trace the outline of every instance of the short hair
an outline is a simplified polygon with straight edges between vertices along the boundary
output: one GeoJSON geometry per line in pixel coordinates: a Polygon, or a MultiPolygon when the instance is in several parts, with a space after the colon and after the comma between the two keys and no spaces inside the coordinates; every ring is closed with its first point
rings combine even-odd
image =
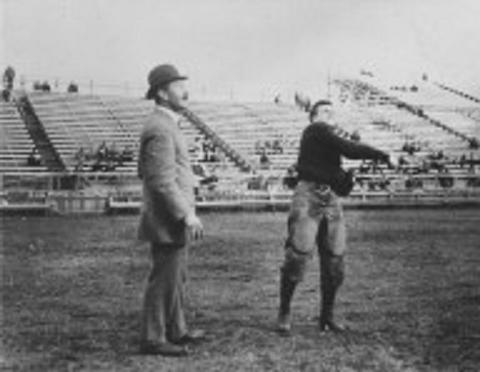
{"type": "Polygon", "coordinates": [[[167,83],[168,84],[161,85],[151,86],[148,90],[145,96],[146,100],[153,100],[156,104],[160,104],[164,103],[164,99],[158,95],[158,91],[160,90],[164,90],[164,91],[168,88],[169,84],[167,83]]]}
{"type": "Polygon", "coordinates": [[[332,103],[331,101],[326,99],[321,99],[323,100],[319,100],[313,104],[310,110],[309,115],[310,122],[312,122],[315,115],[319,107],[329,105],[330,105],[331,107],[332,103]]]}

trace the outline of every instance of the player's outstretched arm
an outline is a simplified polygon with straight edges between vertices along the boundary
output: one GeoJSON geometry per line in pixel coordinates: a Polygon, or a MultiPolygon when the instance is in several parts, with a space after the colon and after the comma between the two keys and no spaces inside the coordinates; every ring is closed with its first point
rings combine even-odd
{"type": "Polygon", "coordinates": [[[369,159],[381,161],[387,163],[389,162],[389,155],[386,153],[369,145],[362,143],[352,141],[341,137],[329,130],[326,130],[324,134],[326,140],[330,142],[335,148],[337,148],[342,155],[350,159],[369,159]]]}

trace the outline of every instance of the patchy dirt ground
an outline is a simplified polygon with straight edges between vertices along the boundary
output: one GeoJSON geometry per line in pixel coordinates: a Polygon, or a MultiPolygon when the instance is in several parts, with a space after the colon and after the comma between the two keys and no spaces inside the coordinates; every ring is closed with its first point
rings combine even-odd
{"type": "Polygon", "coordinates": [[[315,320],[319,306],[317,261],[312,261],[308,277],[296,295],[294,306],[294,328],[292,338],[280,338],[273,330],[278,301],[278,268],[281,261],[286,214],[282,213],[238,214],[203,214],[207,231],[206,240],[192,248],[190,256],[189,315],[190,324],[209,330],[209,340],[196,348],[191,356],[182,360],[140,356],[137,352],[140,304],[149,267],[148,248],[135,242],[136,216],[72,218],[9,218],[2,221],[2,278],[1,289],[3,310],[1,367],[5,370],[26,371],[374,371],[480,371],[480,214],[479,210],[398,210],[394,211],[347,211],[349,230],[348,276],[338,302],[338,315],[352,330],[343,335],[317,334],[315,320]]]}

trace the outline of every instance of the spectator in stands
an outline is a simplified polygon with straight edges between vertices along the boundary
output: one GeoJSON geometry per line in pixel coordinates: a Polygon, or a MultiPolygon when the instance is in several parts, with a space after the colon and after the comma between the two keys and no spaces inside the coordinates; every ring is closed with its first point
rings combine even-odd
{"type": "Polygon", "coordinates": [[[298,92],[295,92],[294,97],[294,102],[297,107],[301,108],[300,96],[298,92]]]}
{"type": "Polygon", "coordinates": [[[97,160],[101,161],[106,160],[109,152],[109,150],[106,144],[106,141],[103,141],[97,150],[96,154],[97,156],[97,160]]]}
{"type": "Polygon", "coordinates": [[[286,175],[283,179],[283,186],[289,189],[294,189],[297,183],[297,177],[298,177],[296,164],[294,164],[287,168],[286,175]]]}
{"type": "Polygon", "coordinates": [[[85,151],[83,146],[81,146],[75,155],[75,159],[76,163],[75,167],[75,171],[83,171],[84,166],[86,158],[86,156],[85,151]]]}
{"type": "Polygon", "coordinates": [[[429,173],[431,168],[431,164],[425,159],[422,160],[421,172],[424,173],[429,173]]]}
{"type": "Polygon", "coordinates": [[[452,176],[448,176],[449,172],[448,169],[445,169],[444,174],[438,178],[439,183],[442,188],[452,188],[454,185],[455,180],[454,179],[452,176]]]}
{"type": "Polygon", "coordinates": [[[226,165],[227,158],[225,152],[218,149],[218,151],[216,151],[217,162],[220,163],[219,166],[223,167],[227,166],[226,165]]]}
{"type": "Polygon", "coordinates": [[[206,162],[208,162],[210,157],[210,144],[206,141],[205,140],[202,144],[203,157],[203,161],[206,162]]]}
{"type": "Polygon", "coordinates": [[[361,163],[358,170],[359,173],[364,174],[369,173],[371,167],[369,163],[367,163],[365,159],[362,159],[361,163]]]}
{"type": "Polygon", "coordinates": [[[110,158],[114,159],[118,158],[119,154],[118,153],[116,141],[112,141],[111,145],[107,149],[107,156],[110,158]]]}
{"type": "Polygon", "coordinates": [[[122,165],[118,163],[119,159],[115,149],[112,154],[111,148],[110,150],[106,144],[106,141],[102,141],[101,145],[97,149],[94,156],[94,162],[92,166],[92,171],[99,171],[97,170],[106,171],[111,171],[115,169],[117,165],[122,165]]]}
{"type": "Polygon", "coordinates": [[[44,81],[41,86],[41,90],[44,92],[49,92],[51,91],[51,87],[48,81],[44,81]]]}
{"type": "Polygon", "coordinates": [[[479,143],[478,139],[474,137],[471,137],[469,140],[469,148],[472,149],[478,149],[480,144],[479,143]]]}
{"type": "Polygon", "coordinates": [[[375,180],[373,179],[369,179],[367,184],[368,186],[368,190],[371,191],[375,191],[377,188],[377,184],[375,180]]]}
{"type": "Polygon", "coordinates": [[[469,166],[469,172],[471,173],[475,173],[475,165],[480,163],[475,158],[473,152],[470,153],[469,166]]]}
{"type": "Polygon", "coordinates": [[[385,178],[379,181],[379,185],[380,189],[385,191],[388,190],[391,183],[387,178],[385,178]]]}
{"type": "Polygon", "coordinates": [[[423,182],[421,179],[410,176],[405,182],[405,188],[409,190],[416,189],[422,189],[423,187],[423,182]]]}
{"type": "Polygon", "coordinates": [[[134,161],[134,152],[129,143],[124,148],[121,154],[121,158],[123,162],[130,162],[134,161]]]}
{"type": "Polygon", "coordinates": [[[93,146],[91,144],[85,151],[85,158],[86,162],[89,162],[96,161],[96,156],[97,158],[96,152],[93,146]]]}
{"type": "Polygon", "coordinates": [[[417,143],[409,142],[405,142],[402,148],[402,151],[404,151],[408,153],[410,155],[414,155],[415,152],[420,151],[420,145],[417,143]]]}
{"type": "Polygon", "coordinates": [[[197,161],[203,159],[202,140],[203,139],[199,136],[197,136],[196,138],[195,136],[194,142],[191,149],[192,153],[192,158],[196,159],[197,161]]]}
{"type": "Polygon", "coordinates": [[[75,82],[71,81],[68,86],[67,88],[67,92],[70,93],[78,93],[78,86],[75,82]]]}
{"type": "Polygon", "coordinates": [[[283,147],[279,139],[274,139],[272,143],[272,150],[273,150],[275,154],[283,154],[283,147]]]}
{"type": "Polygon", "coordinates": [[[460,156],[459,163],[461,169],[462,167],[462,170],[467,162],[467,159],[465,154],[462,154],[461,158],[460,156]]]}
{"type": "Polygon", "coordinates": [[[281,99],[280,94],[276,94],[274,98],[274,102],[275,104],[279,104],[281,103],[281,99]]]}
{"type": "Polygon", "coordinates": [[[213,173],[208,171],[205,167],[205,165],[199,164],[192,164],[192,170],[195,175],[199,178],[199,181],[200,185],[210,185],[214,183],[218,182],[218,177],[214,174],[213,173]]]}
{"type": "Polygon", "coordinates": [[[218,158],[217,153],[218,149],[216,145],[211,144],[209,157],[208,161],[211,162],[218,162],[218,158]]]}
{"type": "Polygon", "coordinates": [[[431,160],[430,163],[430,167],[440,173],[442,173],[444,171],[445,165],[441,162],[437,160],[431,160]]]}
{"type": "Polygon", "coordinates": [[[33,86],[33,90],[36,91],[42,91],[42,84],[41,82],[37,80],[38,81],[34,81],[33,86]]]}
{"type": "Polygon", "coordinates": [[[264,147],[261,140],[257,140],[255,143],[255,147],[254,145],[255,150],[255,154],[260,155],[264,149],[264,147]]]}
{"type": "Polygon", "coordinates": [[[3,84],[2,97],[5,102],[9,102],[11,95],[11,93],[13,89],[15,76],[15,71],[12,66],[8,66],[5,70],[3,76],[3,84]]]}
{"type": "Polygon", "coordinates": [[[3,76],[3,83],[4,89],[9,90],[9,91],[13,90],[14,85],[14,81],[16,74],[14,68],[10,66],[8,66],[5,70],[3,76]]]}
{"type": "Polygon", "coordinates": [[[38,151],[39,150],[35,147],[33,147],[28,157],[27,162],[28,166],[37,166],[41,165],[41,156],[38,151]]]}
{"type": "Polygon", "coordinates": [[[270,160],[265,149],[264,149],[261,155],[260,156],[260,161],[259,159],[260,164],[263,169],[268,169],[270,165],[270,160]]]}

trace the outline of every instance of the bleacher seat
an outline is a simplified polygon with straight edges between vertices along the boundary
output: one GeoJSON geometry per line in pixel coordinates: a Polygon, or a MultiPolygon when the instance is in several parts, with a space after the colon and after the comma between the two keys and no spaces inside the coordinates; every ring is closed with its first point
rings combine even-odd
{"type": "Polygon", "coordinates": [[[34,172],[45,171],[47,167],[41,166],[27,166],[27,160],[29,155],[34,147],[34,144],[17,109],[16,105],[12,102],[0,102],[0,172],[34,172]]]}

